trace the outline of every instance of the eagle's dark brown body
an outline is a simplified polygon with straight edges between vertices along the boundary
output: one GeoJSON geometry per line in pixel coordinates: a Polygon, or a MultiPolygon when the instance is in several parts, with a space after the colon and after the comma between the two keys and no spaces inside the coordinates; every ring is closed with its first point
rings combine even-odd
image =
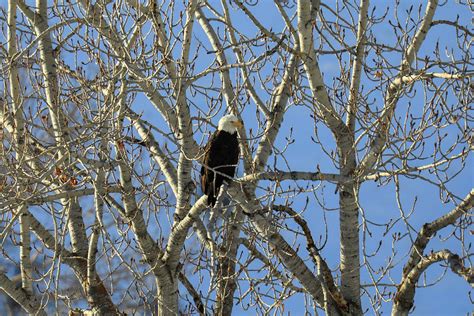
{"type": "Polygon", "coordinates": [[[224,180],[230,181],[230,179],[234,177],[236,166],[238,162],[239,152],[239,146],[236,132],[232,134],[222,130],[217,130],[211,137],[205,149],[205,154],[202,168],[201,169],[201,186],[203,191],[208,197],[208,205],[213,206],[215,205],[219,190],[224,180]]]}

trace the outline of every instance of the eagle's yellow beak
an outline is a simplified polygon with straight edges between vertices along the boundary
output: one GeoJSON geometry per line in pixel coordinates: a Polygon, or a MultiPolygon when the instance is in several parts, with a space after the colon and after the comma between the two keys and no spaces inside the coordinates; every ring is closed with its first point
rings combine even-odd
{"type": "Polygon", "coordinates": [[[239,121],[235,121],[231,123],[236,127],[240,129],[243,128],[243,124],[242,121],[238,120],[239,121]]]}

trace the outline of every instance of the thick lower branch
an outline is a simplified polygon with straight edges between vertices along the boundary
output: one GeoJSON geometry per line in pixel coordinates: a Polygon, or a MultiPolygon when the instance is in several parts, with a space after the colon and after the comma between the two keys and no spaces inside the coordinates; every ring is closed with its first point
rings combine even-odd
{"type": "Polygon", "coordinates": [[[360,256],[359,252],[360,248],[359,233],[359,212],[356,200],[357,196],[356,186],[353,184],[346,184],[339,187],[340,223],[340,251],[341,287],[341,291],[346,300],[361,314],[360,287],[360,256]]]}
{"type": "Polygon", "coordinates": [[[219,267],[217,272],[218,278],[217,292],[216,313],[219,315],[231,315],[234,304],[234,294],[237,287],[237,277],[236,273],[237,251],[240,244],[239,236],[241,229],[241,225],[244,216],[240,207],[236,207],[234,215],[231,221],[226,222],[225,225],[224,237],[219,254],[219,267]]]}
{"type": "Polygon", "coordinates": [[[188,232],[196,218],[198,218],[201,212],[206,208],[206,204],[207,196],[203,196],[198,200],[197,200],[186,216],[176,225],[173,228],[169,238],[165,253],[162,259],[171,267],[176,267],[179,261],[179,257],[182,250],[188,232]]]}
{"type": "Polygon", "coordinates": [[[86,259],[65,249],[59,244],[57,243],[55,238],[34,216],[27,212],[27,214],[31,230],[34,232],[47,248],[54,251],[56,257],[61,256],[63,262],[71,267],[82,286],[84,291],[87,295],[87,299],[93,310],[100,315],[117,315],[119,313],[102,281],[98,275],[94,272],[93,279],[93,286],[89,286],[87,279],[87,268],[86,259]]]}
{"type": "Polygon", "coordinates": [[[302,229],[307,241],[307,249],[314,263],[318,268],[324,282],[323,290],[327,290],[326,299],[328,301],[327,294],[329,294],[331,298],[331,303],[335,303],[339,311],[346,314],[349,312],[349,306],[344,297],[335,284],[334,279],[326,262],[321,256],[312,236],[311,231],[306,221],[296,212],[288,206],[280,205],[274,205],[273,208],[278,211],[283,211],[290,215],[302,229]]]}
{"type": "Polygon", "coordinates": [[[243,209],[244,213],[248,215],[255,226],[260,236],[266,240],[271,246],[273,250],[286,267],[299,281],[306,290],[320,306],[324,306],[324,300],[321,283],[317,277],[310,271],[304,262],[296,252],[276,230],[266,217],[262,216],[258,211],[262,209],[254,195],[250,197],[246,197],[240,188],[235,185],[230,185],[228,192],[232,197],[243,209]]]}
{"type": "Polygon", "coordinates": [[[204,316],[206,315],[205,310],[204,304],[202,303],[201,296],[194,287],[193,285],[188,279],[182,272],[179,272],[178,277],[180,281],[184,286],[192,297],[196,308],[199,313],[199,315],[204,316]]]}
{"type": "Polygon", "coordinates": [[[30,314],[34,315],[47,316],[43,309],[40,299],[24,290],[23,288],[19,287],[4,274],[0,272],[0,288],[8,295],[20,305],[24,310],[30,314]]]}
{"type": "Polygon", "coordinates": [[[429,241],[434,234],[446,226],[454,224],[458,218],[466,214],[470,209],[474,207],[474,188],[470,192],[459,205],[448,213],[432,222],[424,224],[415,241],[412,247],[408,261],[403,270],[403,277],[406,277],[410,272],[420,261],[426,247],[429,241]]]}
{"type": "Polygon", "coordinates": [[[31,251],[31,242],[30,233],[29,216],[25,213],[27,207],[23,206],[19,208],[20,216],[20,235],[21,239],[20,252],[20,265],[22,284],[23,289],[29,294],[33,293],[32,277],[33,279],[32,273],[33,273],[30,255],[31,251]]]}
{"type": "Polygon", "coordinates": [[[392,311],[392,316],[403,316],[407,315],[414,304],[414,298],[416,289],[416,285],[423,272],[430,266],[435,263],[442,261],[446,261],[453,272],[462,277],[472,285],[474,282],[474,270],[471,268],[466,268],[463,263],[460,257],[456,254],[451,253],[449,250],[443,250],[432,253],[426,257],[422,257],[416,266],[405,276],[403,278],[399,286],[396,294],[394,298],[394,303],[392,311]]]}
{"type": "Polygon", "coordinates": [[[352,178],[342,176],[338,174],[329,174],[317,172],[292,171],[288,172],[282,171],[269,171],[267,172],[262,172],[250,174],[236,180],[236,181],[241,182],[249,182],[261,180],[267,180],[278,181],[291,180],[298,181],[296,180],[317,181],[327,181],[339,183],[344,182],[348,182],[352,180],[352,178]]]}

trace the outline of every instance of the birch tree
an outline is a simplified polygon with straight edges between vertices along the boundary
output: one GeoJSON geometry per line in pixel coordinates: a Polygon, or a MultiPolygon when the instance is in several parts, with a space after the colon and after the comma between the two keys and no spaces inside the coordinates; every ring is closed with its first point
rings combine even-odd
{"type": "Polygon", "coordinates": [[[466,287],[456,287],[456,299],[470,304],[469,287],[474,281],[472,264],[473,150],[473,85],[472,32],[468,2],[428,0],[424,4],[395,1],[388,3],[367,0],[209,1],[10,0],[1,6],[0,193],[1,291],[29,314],[110,315],[144,313],[161,315],[302,314],[352,315],[379,314],[406,315],[418,309],[417,293],[444,286],[443,280],[464,280],[466,287]],[[224,185],[216,207],[210,210],[198,182],[204,147],[221,116],[231,112],[245,123],[238,133],[241,156],[236,177],[224,185]]]}

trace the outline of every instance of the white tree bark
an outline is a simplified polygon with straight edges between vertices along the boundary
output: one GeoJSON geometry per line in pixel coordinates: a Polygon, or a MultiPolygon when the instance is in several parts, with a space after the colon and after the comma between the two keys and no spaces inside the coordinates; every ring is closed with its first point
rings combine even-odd
{"type": "Polygon", "coordinates": [[[416,56],[424,41],[431,24],[438,5],[438,0],[432,0],[427,3],[426,11],[421,24],[410,45],[406,50],[401,69],[396,79],[390,85],[387,91],[384,102],[384,108],[380,117],[375,138],[372,142],[370,151],[364,157],[358,167],[361,173],[365,172],[374,167],[378,158],[385,147],[390,127],[390,121],[393,115],[400,96],[401,91],[404,89],[403,80],[405,76],[410,74],[410,68],[416,57],[416,56]]]}
{"type": "Polygon", "coordinates": [[[10,279],[6,277],[4,273],[0,273],[0,288],[8,294],[12,298],[30,314],[35,315],[48,315],[44,311],[42,306],[40,300],[23,289],[16,286],[10,279]]]}
{"type": "Polygon", "coordinates": [[[450,265],[453,272],[461,275],[472,285],[474,278],[474,273],[472,268],[464,268],[462,262],[458,255],[454,255],[448,250],[432,253],[426,256],[423,255],[426,247],[431,238],[440,230],[445,227],[453,224],[462,216],[467,214],[474,206],[474,188],[455,209],[431,222],[425,224],[422,228],[413,244],[408,261],[405,265],[403,271],[403,276],[400,285],[397,290],[392,311],[392,316],[397,316],[408,315],[414,304],[414,300],[416,285],[422,273],[433,263],[443,260],[447,261],[450,265]]]}

